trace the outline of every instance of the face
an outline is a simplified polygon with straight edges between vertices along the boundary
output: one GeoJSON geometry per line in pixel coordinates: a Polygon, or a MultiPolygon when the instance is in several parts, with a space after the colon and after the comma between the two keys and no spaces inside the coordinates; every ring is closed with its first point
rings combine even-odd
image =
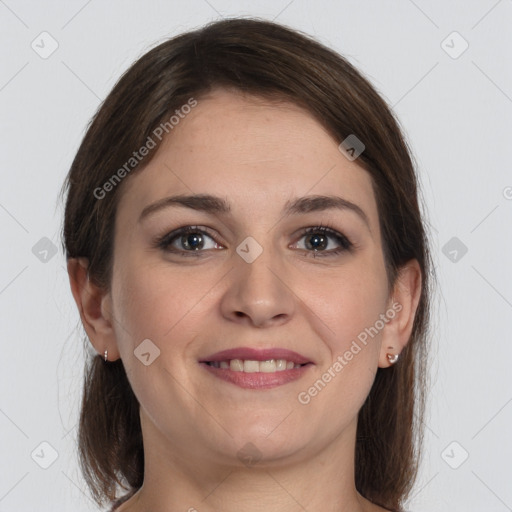
{"type": "Polygon", "coordinates": [[[116,342],[134,392],[140,403],[144,429],[157,435],[176,453],[200,453],[204,460],[231,461],[251,442],[262,461],[306,457],[331,443],[356,422],[357,414],[369,392],[377,370],[386,316],[392,303],[388,291],[377,208],[369,174],[339,151],[337,142],[308,113],[291,104],[269,102],[218,89],[205,98],[177,125],[147,167],[125,181],[116,217],[112,284],[109,299],[113,315],[116,342]],[[150,354],[142,357],[146,365],[133,352],[150,354]]]}

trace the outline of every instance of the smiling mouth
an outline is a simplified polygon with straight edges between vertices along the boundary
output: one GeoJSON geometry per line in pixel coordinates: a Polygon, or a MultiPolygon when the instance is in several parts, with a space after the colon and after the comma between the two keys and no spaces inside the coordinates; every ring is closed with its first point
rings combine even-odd
{"type": "Polygon", "coordinates": [[[253,390],[266,390],[284,385],[295,381],[302,378],[315,365],[311,362],[303,363],[297,363],[283,359],[252,360],[248,359],[229,359],[231,360],[209,361],[201,361],[200,365],[212,375],[220,380],[234,385],[238,387],[253,390]]]}
{"type": "Polygon", "coordinates": [[[210,354],[198,360],[201,366],[211,375],[220,380],[237,386],[241,388],[256,390],[265,390],[293,382],[301,378],[316,365],[310,358],[291,350],[277,347],[271,348],[237,347],[210,354]]]}
{"type": "Polygon", "coordinates": [[[254,360],[230,359],[232,360],[214,361],[205,361],[205,363],[211,367],[235,372],[254,373],[273,373],[300,368],[310,363],[299,364],[283,359],[271,359],[262,361],[254,360]]]}

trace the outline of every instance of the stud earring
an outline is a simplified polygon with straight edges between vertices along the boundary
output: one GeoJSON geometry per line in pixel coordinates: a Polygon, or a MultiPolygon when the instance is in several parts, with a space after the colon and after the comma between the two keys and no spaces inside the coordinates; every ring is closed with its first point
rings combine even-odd
{"type": "Polygon", "coordinates": [[[108,350],[105,350],[104,355],[104,359],[106,363],[108,359],[108,350]]]}
{"type": "Polygon", "coordinates": [[[390,363],[391,364],[395,364],[399,357],[399,354],[391,355],[393,354],[387,354],[387,358],[390,363]]]}

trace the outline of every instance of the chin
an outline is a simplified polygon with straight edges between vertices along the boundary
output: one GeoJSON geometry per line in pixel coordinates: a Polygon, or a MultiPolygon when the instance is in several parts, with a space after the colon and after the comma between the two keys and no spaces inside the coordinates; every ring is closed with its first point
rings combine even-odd
{"type": "MultiPolygon", "coordinates": [[[[289,458],[304,450],[311,441],[307,439],[307,434],[299,429],[281,428],[278,422],[266,422],[261,424],[240,424],[236,426],[231,426],[226,429],[232,436],[231,440],[224,436],[224,443],[215,444],[214,450],[220,450],[225,454],[232,454],[241,462],[246,465],[257,464],[275,465],[273,463],[289,458]]],[[[284,418],[280,418],[281,423],[284,418]]]]}

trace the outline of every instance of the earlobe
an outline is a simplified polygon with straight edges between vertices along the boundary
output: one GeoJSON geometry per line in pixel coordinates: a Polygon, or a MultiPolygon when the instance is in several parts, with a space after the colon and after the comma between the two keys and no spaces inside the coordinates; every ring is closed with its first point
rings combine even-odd
{"type": "Polygon", "coordinates": [[[413,259],[400,268],[394,285],[393,292],[388,311],[394,310],[394,314],[384,329],[379,360],[379,367],[385,368],[393,365],[399,360],[401,351],[404,349],[410,339],[421,294],[422,281],[421,276],[421,269],[417,260],[413,259]]]}
{"type": "Polygon", "coordinates": [[[110,294],[92,281],[90,278],[88,270],[88,260],[85,258],[70,258],[67,263],[67,266],[71,290],[79,311],[82,323],[91,343],[99,354],[104,357],[105,351],[108,350],[108,359],[112,361],[119,358],[119,353],[112,323],[110,294]]]}

